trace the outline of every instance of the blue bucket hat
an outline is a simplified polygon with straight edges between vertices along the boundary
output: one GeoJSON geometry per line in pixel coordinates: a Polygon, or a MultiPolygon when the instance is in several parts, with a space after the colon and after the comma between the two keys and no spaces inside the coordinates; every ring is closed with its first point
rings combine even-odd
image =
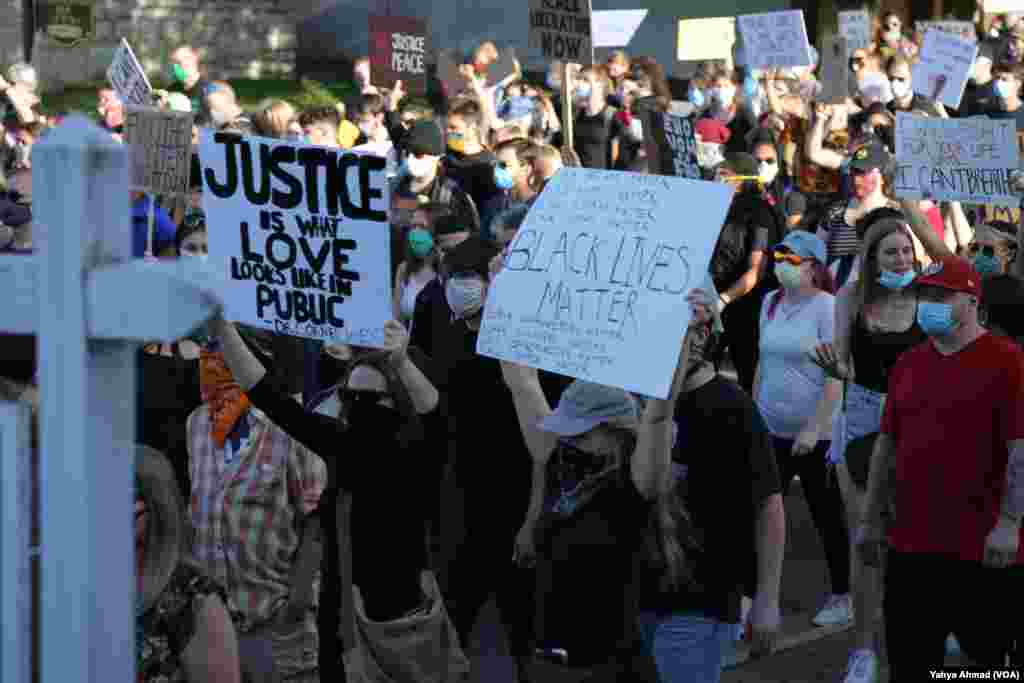
{"type": "Polygon", "coordinates": [[[565,437],[573,437],[587,433],[602,424],[621,417],[638,417],[638,407],[634,398],[623,389],[605,386],[576,379],[563,393],[556,410],[539,422],[538,429],[565,437]]]}
{"type": "Polygon", "coordinates": [[[801,230],[794,230],[788,234],[779,246],[788,248],[793,253],[804,258],[812,258],[823,264],[827,263],[826,254],[826,247],[824,242],[814,234],[801,230]]]}

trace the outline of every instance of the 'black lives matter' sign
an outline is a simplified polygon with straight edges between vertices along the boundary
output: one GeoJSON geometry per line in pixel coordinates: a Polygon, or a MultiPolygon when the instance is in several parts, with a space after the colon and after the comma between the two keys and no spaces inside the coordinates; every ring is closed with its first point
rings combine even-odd
{"type": "Polygon", "coordinates": [[[590,0],[529,0],[529,34],[531,47],[539,49],[546,60],[561,60],[589,65],[593,62],[593,48],[590,0]]]}
{"type": "Polygon", "coordinates": [[[426,58],[428,51],[428,26],[426,20],[410,17],[384,16],[370,15],[369,20],[371,79],[376,86],[391,88],[396,81],[402,81],[407,92],[416,95],[423,95],[426,91],[426,58]]]}

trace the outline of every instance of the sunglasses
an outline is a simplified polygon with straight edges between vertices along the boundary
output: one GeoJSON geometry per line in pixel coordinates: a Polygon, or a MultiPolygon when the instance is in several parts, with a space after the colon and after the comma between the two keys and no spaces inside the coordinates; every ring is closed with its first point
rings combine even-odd
{"type": "Polygon", "coordinates": [[[773,255],[773,258],[776,263],[786,262],[792,265],[798,266],[802,264],[804,260],[801,256],[789,252],[775,251],[773,255]]]}

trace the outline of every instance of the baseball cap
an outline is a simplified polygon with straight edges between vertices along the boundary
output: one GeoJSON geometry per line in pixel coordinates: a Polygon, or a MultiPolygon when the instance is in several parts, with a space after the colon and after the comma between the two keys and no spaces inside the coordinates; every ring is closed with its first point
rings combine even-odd
{"type": "Polygon", "coordinates": [[[887,151],[882,143],[876,141],[872,141],[857,148],[852,154],[849,166],[851,170],[866,171],[877,169],[884,171],[892,164],[892,157],[887,151]]]}
{"type": "Polygon", "coordinates": [[[698,121],[695,125],[695,132],[704,143],[727,144],[731,136],[731,130],[720,121],[710,118],[705,118],[698,121]]]}
{"type": "Polygon", "coordinates": [[[935,262],[927,266],[913,281],[913,287],[928,286],[937,287],[955,292],[964,292],[981,298],[982,294],[981,277],[971,264],[959,257],[951,257],[935,262]]]}
{"type": "Polygon", "coordinates": [[[588,432],[600,425],[616,418],[638,416],[638,409],[635,399],[625,390],[580,380],[576,380],[565,389],[555,410],[539,422],[538,429],[565,437],[578,436],[588,432]]]}
{"type": "Polygon", "coordinates": [[[444,146],[440,130],[434,121],[417,121],[408,132],[405,143],[406,149],[413,154],[440,156],[444,153],[444,146]]]}
{"type": "Polygon", "coordinates": [[[803,230],[794,230],[788,234],[778,246],[787,248],[794,254],[803,258],[812,258],[823,264],[826,262],[826,247],[823,241],[816,235],[803,230]]]}

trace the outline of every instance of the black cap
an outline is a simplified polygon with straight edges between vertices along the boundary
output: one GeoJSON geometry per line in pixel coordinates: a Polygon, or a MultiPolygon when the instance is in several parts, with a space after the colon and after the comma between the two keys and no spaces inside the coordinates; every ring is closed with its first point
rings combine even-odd
{"type": "Polygon", "coordinates": [[[417,121],[409,130],[404,145],[407,151],[413,154],[440,156],[444,154],[444,145],[440,130],[434,121],[417,121]]]}
{"type": "Polygon", "coordinates": [[[851,170],[867,171],[878,169],[884,173],[888,171],[892,163],[892,157],[885,148],[883,144],[879,142],[870,142],[859,147],[852,153],[850,163],[851,170]]]}
{"type": "Polygon", "coordinates": [[[478,236],[472,235],[455,247],[445,256],[444,265],[447,272],[451,274],[462,273],[473,273],[477,274],[489,281],[490,262],[500,251],[500,247],[495,243],[485,240],[478,236]]]}

